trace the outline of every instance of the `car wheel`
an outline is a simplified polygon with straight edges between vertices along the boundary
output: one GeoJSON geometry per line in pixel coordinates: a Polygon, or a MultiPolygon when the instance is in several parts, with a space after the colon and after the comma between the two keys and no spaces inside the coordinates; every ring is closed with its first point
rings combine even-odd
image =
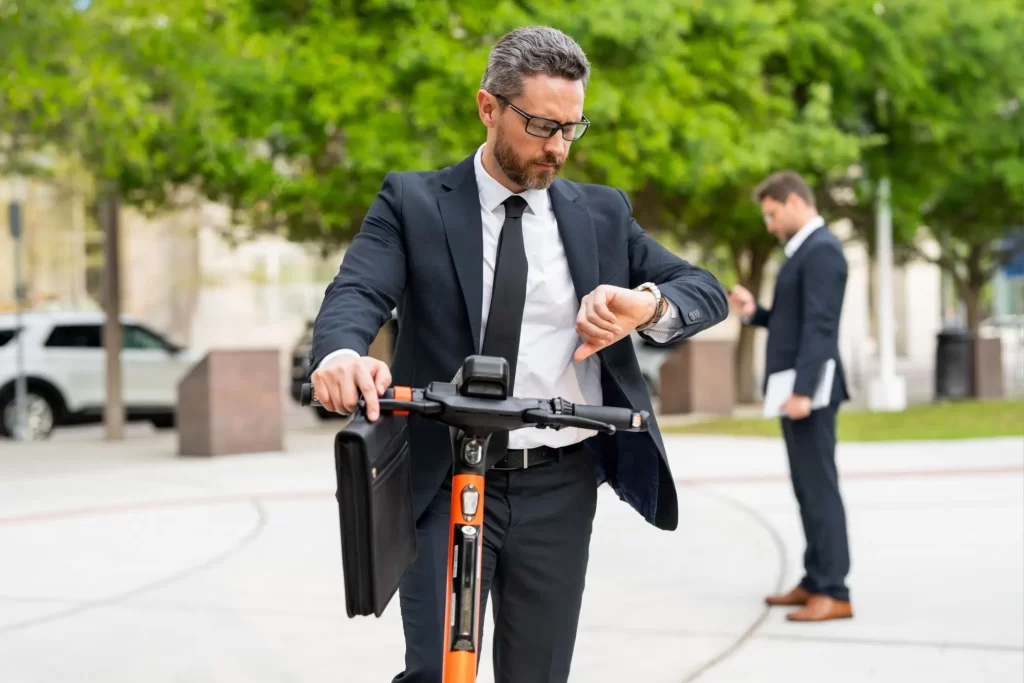
{"type": "MultiPolygon", "coordinates": [[[[40,441],[49,438],[55,425],[57,410],[48,398],[29,389],[25,395],[25,423],[26,429],[21,438],[27,441],[40,441]]],[[[12,437],[17,433],[17,404],[16,397],[13,393],[0,399],[0,430],[3,436],[12,437]]]]}
{"type": "Polygon", "coordinates": [[[176,424],[176,416],[173,412],[168,414],[164,414],[153,416],[150,420],[151,423],[156,429],[161,430],[173,429],[176,424]]]}

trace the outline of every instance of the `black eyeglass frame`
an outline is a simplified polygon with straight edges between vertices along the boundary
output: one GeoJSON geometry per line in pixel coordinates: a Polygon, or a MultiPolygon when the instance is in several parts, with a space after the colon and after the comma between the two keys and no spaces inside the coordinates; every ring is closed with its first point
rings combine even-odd
{"type": "Polygon", "coordinates": [[[572,142],[577,141],[583,137],[589,129],[591,123],[584,114],[581,121],[575,122],[560,123],[554,120],[529,114],[516,106],[505,97],[496,93],[494,97],[508,105],[514,111],[525,119],[525,130],[530,135],[544,139],[552,137],[558,132],[562,132],[563,139],[572,142]],[[544,121],[552,123],[554,127],[549,135],[540,135],[529,130],[529,127],[532,120],[544,121]],[[584,125],[583,132],[577,137],[573,138],[565,137],[569,127],[574,127],[584,125]]]}

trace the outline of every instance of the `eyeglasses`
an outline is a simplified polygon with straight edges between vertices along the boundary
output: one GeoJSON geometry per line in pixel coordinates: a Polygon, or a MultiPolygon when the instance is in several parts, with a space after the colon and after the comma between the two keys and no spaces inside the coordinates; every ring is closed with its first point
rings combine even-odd
{"type": "Polygon", "coordinates": [[[583,120],[579,122],[560,123],[550,119],[530,115],[517,107],[502,95],[495,95],[496,98],[503,101],[514,111],[526,120],[526,132],[531,135],[542,138],[550,138],[560,131],[564,140],[571,141],[579,140],[586,132],[591,124],[583,115],[583,120]]]}

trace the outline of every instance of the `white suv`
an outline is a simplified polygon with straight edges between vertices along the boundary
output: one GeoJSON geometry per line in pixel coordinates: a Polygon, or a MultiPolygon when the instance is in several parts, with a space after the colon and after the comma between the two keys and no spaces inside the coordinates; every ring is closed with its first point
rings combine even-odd
{"type": "MultiPolygon", "coordinates": [[[[106,400],[105,351],[102,344],[104,312],[30,311],[22,314],[20,332],[14,314],[0,314],[0,437],[12,435],[16,423],[15,384],[17,372],[17,344],[23,343],[28,407],[28,438],[46,438],[55,426],[101,421],[106,400]]],[[[176,346],[143,324],[127,316],[122,316],[122,387],[127,420],[150,420],[157,428],[169,428],[175,425],[178,384],[192,366],[202,360],[199,354],[176,346]]]]}

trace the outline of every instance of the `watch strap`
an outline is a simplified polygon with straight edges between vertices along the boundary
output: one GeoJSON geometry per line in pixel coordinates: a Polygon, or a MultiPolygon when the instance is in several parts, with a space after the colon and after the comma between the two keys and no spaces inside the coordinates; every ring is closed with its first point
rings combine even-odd
{"type": "Polygon", "coordinates": [[[667,302],[655,283],[648,282],[640,285],[635,288],[636,291],[648,291],[655,295],[656,301],[656,307],[655,312],[651,320],[637,327],[636,331],[643,331],[657,323],[662,319],[667,311],[667,302]]]}

